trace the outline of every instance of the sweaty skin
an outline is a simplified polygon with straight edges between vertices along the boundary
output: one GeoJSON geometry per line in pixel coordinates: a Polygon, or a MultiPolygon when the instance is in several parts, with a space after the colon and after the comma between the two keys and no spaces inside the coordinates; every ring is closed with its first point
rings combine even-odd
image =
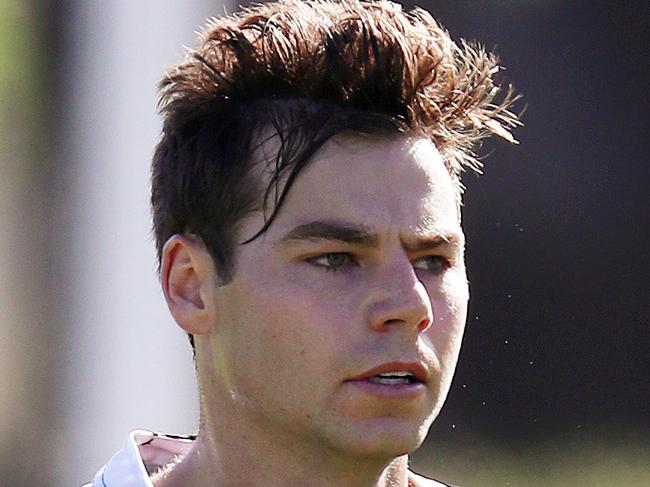
{"type": "MultiPolygon", "coordinates": [[[[220,287],[212,262],[202,244],[187,236],[172,237],[163,254],[163,285],[172,313],[182,327],[194,333],[202,399],[199,436],[190,452],[154,481],[156,487],[226,485],[407,486],[407,455],[422,443],[448,392],[458,356],[466,317],[468,290],[464,260],[464,238],[457,209],[455,188],[436,147],[428,139],[404,136],[384,137],[338,136],[327,142],[297,179],[275,221],[261,237],[237,248],[233,281],[220,287]],[[367,373],[386,364],[390,368],[417,369],[421,380],[412,385],[398,378],[369,381],[367,373]]],[[[243,220],[238,230],[241,242],[255,234],[265,221],[259,211],[243,220]]]]}

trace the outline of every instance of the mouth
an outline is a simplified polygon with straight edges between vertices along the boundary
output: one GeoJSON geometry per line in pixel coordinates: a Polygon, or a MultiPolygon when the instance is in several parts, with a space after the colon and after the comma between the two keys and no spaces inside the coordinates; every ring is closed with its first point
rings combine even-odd
{"type": "Polygon", "coordinates": [[[369,381],[368,382],[376,384],[389,385],[412,384],[419,383],[419,382],[413,374],[409,372],[402,372],[394,371],[392,372],[385,373],[374,375],[365,380],[369,381]]]}
{"type": "Polygon", "coordinates": [[[421,385],[425,385],[428,380],[428,370],[421,362],[400,362],[396,361],[382,364],[372,368],[350,379],[348,381],[359,383],[363,382],[380,386],[391,387],[400,387],[421,385]]]}

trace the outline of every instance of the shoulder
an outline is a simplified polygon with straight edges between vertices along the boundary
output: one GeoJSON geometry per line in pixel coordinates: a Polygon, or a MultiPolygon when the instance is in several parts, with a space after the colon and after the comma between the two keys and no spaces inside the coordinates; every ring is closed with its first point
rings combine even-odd
{"type": "Polygon", "coordinates": [[[409,485],[413,487],[454,487],[449,484],[434,480],[415,473],[409,470],[409,485]]]}
{"type": "Polygon", "coordinates": [[[191,447],[195,436],[168,435],[142,430],[137,430],[130,433],[122,449],[116,452],[110,459],[95,475],[93,481],[81,487],[153,487],[150,475],[169,463],[177,456],[186,453],[191,447]]]}

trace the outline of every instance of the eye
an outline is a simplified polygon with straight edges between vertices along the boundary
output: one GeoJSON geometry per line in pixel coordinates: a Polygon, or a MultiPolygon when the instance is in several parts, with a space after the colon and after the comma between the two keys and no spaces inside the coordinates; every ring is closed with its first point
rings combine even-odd
{"type": "Polygon", "coordinates": [[[348,266],[354,263],[354,259],[349,253],[341,252],[331,252],[322,254],[312,257],[307,260],[308,262],[317,266],[325,268],[327,270],[339,270],[348,266]]]}
{"type": "Polygon", "coordinates": [[[417,259],[413,261],[413,268],[416,269],[423,270],[437,274],[442,272],[450,266],[450,262],[446,257],[438,255],[429,255],[417,259]]]}

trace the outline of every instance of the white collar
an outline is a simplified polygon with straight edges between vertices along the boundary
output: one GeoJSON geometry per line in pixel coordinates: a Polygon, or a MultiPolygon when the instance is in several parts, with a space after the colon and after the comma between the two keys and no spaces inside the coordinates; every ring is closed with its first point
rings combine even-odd
{"type": "MultiPolygon", "coordinates": [[[[83,487],[154,487],[149,475],[172,461],[176,456],[185,454],[190,450],[195,437],[189,436],[168,435],[141,430],[135,430],[130,433],[123,448],[113,455],[106,465],[97,472],[92,483],[83,487]]],[[[409,471],[409,479],[414,487],[437,486],[446,485],[421,476],[409,471]]]]}
{"type": "Polygon", "coordinates": [[[142,430],[137,430],[130,433],[123,448],[113,455],[106,465],[97,472],[90,487],[154,487],[149,475],[159,468],[169,463],[177,456],[187,453],[191,447],[194,437],[165,435],[142,430]]]}

